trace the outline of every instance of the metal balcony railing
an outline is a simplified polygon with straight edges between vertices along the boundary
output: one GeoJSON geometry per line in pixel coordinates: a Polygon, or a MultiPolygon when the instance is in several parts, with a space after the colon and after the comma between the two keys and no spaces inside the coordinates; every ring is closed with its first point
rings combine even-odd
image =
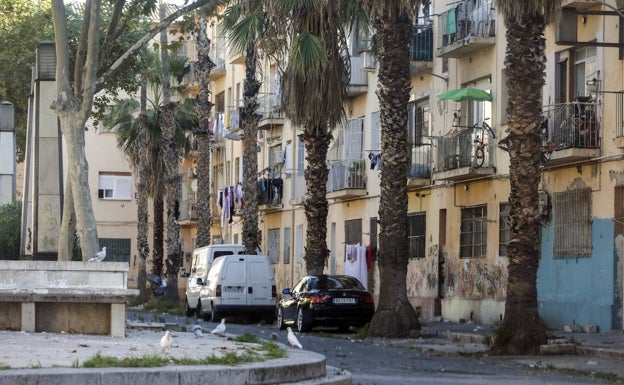
{"type": "Polygon", "coordinates": [[[271,119],[282,118],[281,105],[281,98],[277,95],[273,93],[269,94],[266,94],[258,97],[258,102],[259,106],[256,112],[261,115],[261,119],[271,119]]]}
{"type": "Polygon", "coordinates": [[[410,49],[410,61],[424,61],[428,62],[433,61],[433,29],[432,24],[425,20],[425,24],[421,25],[413,25],[412,42],[410,49]]]}
{"type": "Polygon", "coordinates": [[[184,200],[180,202],[179,209],[179,220],[182,221],[194,220],[197,219],[197,214],[195,208],[195,202],[192,200],[184,200]]]}
{"type": "Polygon", "coordinates": [[[479,6],[474,6],[473,0],[466,0],[460,2],[448,11],[440,18],[439,31],[442,38],[441,46],[444,46],[452,44],[457,41],[463,39],[469,39],[474,36],[483,37],[490,37],[495,36],[495,17],[496,13],[493,9],[493,5],[491,1],[484,2],[479,6]]]}
{"type": "Polygon", "coordinates": [[[544,107],[544,121],[542,125],[542,132],[543,148],[554,151],[562,150],[570,148],[593,149],[600,147],[600,125],[597,119],[597,104],[589,97],[579,97],[577,101],[566,103],[551,105],[544,107]]]}
{"type": "Polygon", "coordinates": [[[330,161],[330,166],[328,180],[327,191],[332,192],[347,189],[366,189],[366,163],[362,158],[357,160],[338,160],[330,161]]]}
{"type": "Polygon", "coordinates": [[[409,158],[410,164],[409,173],[408,177],[411,178],[426,179],[430,178],[431,172],[431,152],[432,146],[428,144],[411,144],[411,150],[409,154],[410,160],[409,158]]]}
{"type": "Polygon", "coordinates": [[[471,127],[450,135],[438,138],[437,150],[436,171],[439,172],[468,167],[476,168],[493,166],[493,156],[494,152],[493,139],[487,130],[471,127]]]}

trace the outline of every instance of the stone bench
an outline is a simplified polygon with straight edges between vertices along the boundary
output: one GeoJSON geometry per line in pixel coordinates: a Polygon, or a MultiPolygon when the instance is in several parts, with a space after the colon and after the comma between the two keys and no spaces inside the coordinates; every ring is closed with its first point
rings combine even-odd
{"type": "Polygon", "coordinates": [[[139,294],[139,290],[127,288],[129,264],[121,262],[30,261],[0,261],[0,330],[19,330],[27,332],[62,332],[86,334],[106,334],[116,337],[125,337],[126,302],[139,294]]]}

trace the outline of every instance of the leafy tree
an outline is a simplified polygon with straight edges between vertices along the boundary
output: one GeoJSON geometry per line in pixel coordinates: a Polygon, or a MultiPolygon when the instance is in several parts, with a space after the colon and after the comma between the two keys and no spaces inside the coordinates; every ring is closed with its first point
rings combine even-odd
{"type": "Polygon", "coordinates": [[[506,27],[506,37],[507,43],[505,61],[508,96],[507,113],[508,117],[507,146],[510,158],[510,198],[511,241],[508,247],[509,258],[507,292],[504,317],[495,337],[495,350],[504,354],[534,354],[539,352],[539,346],[547,342],[547,330],[538,313],[537,292],[536,282],[540,256],[541,219],[538,207],[538,187],[541,175],[539,153],[536,149],[541,145],[540,126],[542,88],[545,82],[545,45],[544,32],[546,25],[553,17],[561,2],[557,0],[535,0],[522,2],[502,0],[497,0],[497,9],[502,16],[506,27]]]}
{"type": "Polygon", "coordinates": [[[19,258],[20,251],[21,217],[21,202],[15,201],[12,203],[0,205],[0,260],[14,260],[19,258]]]}
{"type": "Polygon", "coordinates": [[[67,192],[71,191],[72,201],[64,205],[63,219],[59,244],[59,259],[69,259],[70,251],[64,246],[70,244],[69,240],[73,232],[71,218],[75,215],[76,227],[83,253],[83,259],[87,259],[98,251],[99,245],[88,180],[88,166],[86,161],[84,131],[86,121],[90,117],[96,94],[107,86],[112,90],[123,89],[122,84],[138,84],[136,77],[124,78],[127,72],[122,71],[135,60],[140,49],[178,17],[206,4],[209,0],[199,0],[177,10],[153,26],[147,33],[136,39],[123,40],[124,33],[135,32],[139,29],[136,20],[144,20],[144,17],[154,10],[154,1],[115,2],[102,8],[100,0],[90,0],[85,3],[75,51],[70,50],[70,21],[63,0],[52,0],[52,13],[55,36],[57,65],[56,70],[57,92],[53,108],[57,114],[66,143],[69,166],[66,185],[67,192]],[[103,35],[100,34],[101,15],[110,9],[110,16],[103,35]],[[129,43],[120,48],[119,42],[129,43]]]}
{"type": "Polygon", "coordinates": [[[407,210],[408,202],[406,177],[408,173],[407,146],[407,123],[409,94],[411,87],[409,49],[412,33],[412,23],[409,11],[411,2],[399,0],[390,0],[382,2],[369,1],[371,18],[376,32],[377,54],[379,65],[377,91],[380,107],[381,144],[384,166],[381,172],[381,188],[379,210],[379,221],[380,225],[378,262],[380,273],[379,303],[369,328],[370,335],[389,337],[407,337],[411,330],[420,329],[417,315],[407,298],[407,286],[406,282],[408,265],[407,210]]]}
{"type": "Polygon", "coordinates": [[[0,101],[9,101],[14,104],[17,161],[21,162],[24,158],[25,153],[28,110],[29,98],[31,93],[32,69],[35,64],[35,47],[41,40],[51,40],[53,36],[50,6],[49,2],[41,0],[0,0],[0,42],[0,69],[0,101]]]}

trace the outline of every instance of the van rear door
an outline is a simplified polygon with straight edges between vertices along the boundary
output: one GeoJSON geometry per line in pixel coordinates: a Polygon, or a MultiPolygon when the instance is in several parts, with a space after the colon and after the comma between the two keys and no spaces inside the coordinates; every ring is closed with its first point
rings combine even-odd
{"type": "Polygon", "coordinates": [[[269,264],[262,260],[255,258],[249,258],[248,267],[249,275],[248,273],[247,302],[248,305],[274,305],[272,294],[272,288],[273,284],[272,275],[269,264]]]}
{"type": "Polygon", "coordinates": [[[227,257],[220,279],[222,287],[222,303],[235,306],[246,304],[246,284],[247,266],[245,257],[227,257]]]}

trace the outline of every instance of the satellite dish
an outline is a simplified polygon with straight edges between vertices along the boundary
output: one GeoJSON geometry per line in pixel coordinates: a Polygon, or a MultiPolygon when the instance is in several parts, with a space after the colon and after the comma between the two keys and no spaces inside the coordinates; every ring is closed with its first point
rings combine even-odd
{"type": "Polygon", "coordinates": [[[192,180],[191,184],[191,188],[193,192],[197,192],[197,179],[193,179],[195,180],[192,180]]]}

